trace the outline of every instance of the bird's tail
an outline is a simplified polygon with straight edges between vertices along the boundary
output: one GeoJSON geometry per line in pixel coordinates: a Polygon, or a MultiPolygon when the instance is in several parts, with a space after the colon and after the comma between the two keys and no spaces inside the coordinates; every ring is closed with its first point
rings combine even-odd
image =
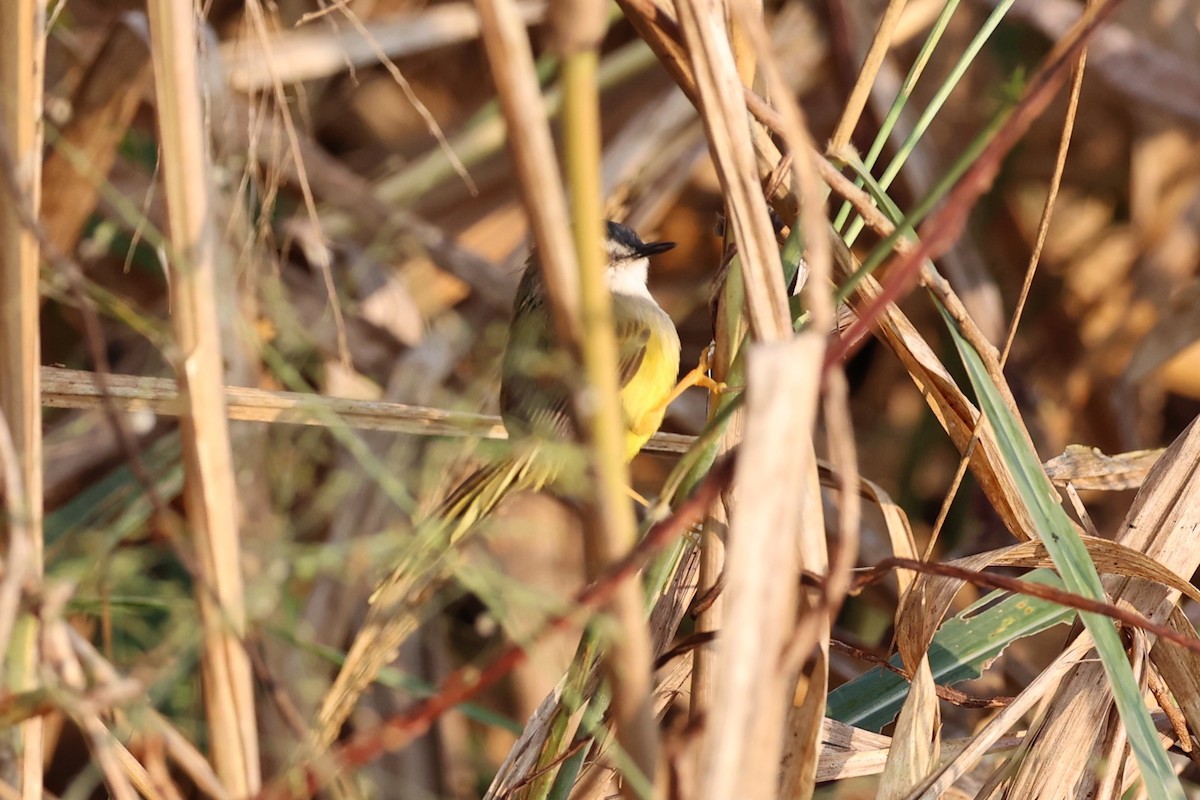
{"type": "Polygon", "coordinates": [[[478,468],[460,483],[438,506],[428,517],[431,522],[435,521],[444,526],[449,544],[456,542],[496,508],[510,492],[541,489],[552,477],[552,471],[545,465],[538,449],[532,448],[478,468]]]}
{"type": "Polygon", "coordinates": [[[334,742],[361,695],[375,679],[382,668],[396,657],[399,647],[421,622],[419,606],[440,579],[442,573],[436,562],[449,545],[459,540],[513,491],[541,489],[554,475],[539,456],[536,449],[531,448],[479,468],[458,485],[426,519],[418,524],[405,554],[390,575],[379,584],[372,595],[365,619],[332,686],[323,699],[312,741],[316,752],[323,752],[334,742]]]}

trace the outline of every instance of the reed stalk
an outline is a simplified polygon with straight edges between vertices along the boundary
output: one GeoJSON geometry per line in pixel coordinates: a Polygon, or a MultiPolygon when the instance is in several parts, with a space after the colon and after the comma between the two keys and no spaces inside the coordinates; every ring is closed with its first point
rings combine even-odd
{"type": "MultiPolygon", "coordinates": [[[[299,392],[278,391],[227,386],[224,390],[226,412],[230,420],[381,431],[427,436],[478,437],[493,439],[508,438],[499,416],[456,411],[392,402],[359,400],[299,392]]],[[[171,379],[109,374],[106,381],[107,395],[102,392],[93,373],[52,367],[42,367],[42,405],[52,408],[98,409],[109,403],[116,409],[177,417],[183,412],[178,383],[171,379]]],[[[683,453],[695,438],[686,435],[658,432],[644,448],[650,452],[683,453]]]]}
{"type": "MultiPolygon", "coordinates": [[[[571,202],[572,225],[580,270],[583,365],[587,382],[582,389],[593,400],[577,404],[591,451],[590,460],[598,482],[584,524],[587,573],[593,580],[634,546],[637,527],[628,495],[629,476],[624,454],[626,430],[618,380],[618,353],[613,323],[611,295],[605,275],[599,105],[597,73],[598,49],[604,30],[604,4],[595,0],[574,0],[560,5],[557,30],[562,54],[566,172],[571,202]]],[[[652,653],[641,591],[636,582],[622,582],[608,608],[618,628],[604,643],[602,658],[612,694],[611,711],[618,741],[640,775],[626,775],[625,790],[629,797],[645,796],[654,785],[658,754],[657,731],[650,701],[652,653]]]]}
{"type": "MultiPolygon", "coordinates": [[[[745,300],[743,277],[736,261],[728,260],[718,274],[719,283],[715,288],[712,374],[715,380],[731,385],[744,385],[744,362],[738,362],[735,372],[735,356],[747,337],[748,327],[744,314],[745,300]]],[[[700,558],[697,594],[702,596],[716,586],[724,567],[724,537],[728,530],[729,509],[733,502],[732,492],[726,494],[705,520],[700,539],[700,558]]],[[[693,657],[692,696],[689,710],[692,720],[699,721],[711,708],[715,651],[710,647],[697,649],[693,657]]],[[[739,77],[745,85],[753,85],[756,68],[756,51],[737,18],[729,18],[731,45],[739,77]]],[[[740,407],[733,411],[718,448],[718,455],[728,452],[742,440],[744,432],[744,411],[740,407]]],[[[696,631],[716,633],[722,626],[723,597],[717,596],[696,618],[696,631]]],[[[732,226],[727,224],[723,252],[730,255],[733,243],[732,226]]],[[[710,399],[709,421],[719,413],[721,399],[710,399]]],[[[749,3],[748,13],[762,13],[762,3],[749,3]]],[[[728,220],[731,213],[727,206],[725,213],[728,220]]]]}
{"type": "Polygon", "coordinates": [[[837,152],[848,145],[868,100],[879,69],[882,64],[891,43],[892,36],[904,10],[908,0],[890,0],[878,25],[876,34],[862,66],[857,80],[851,92],[830,142],[830,151],[837,152]]]}
{"type": "MultiPolygon", "coordinates": [[[[0,146],[7,151],[4,162],[13,166],[15,174],[6,177],[5,186],[12,189],[0,192],[0,408],[10,433],[21,482],[6,489],[16,496],[9,501],[24,518],[4,523],[6,570],[23,571],[27,581],[37,581],[43,570],[43,478],[40,398],[39,283],[39,241],[23,223],[25,214],[36,215],[40,200],[42,152],[42,117],[46,8],[44,0],[13,0],[0,5],[0,139],[0,146]],[[24,551],[23,564],[16,562],[16,553],[24,551]],[[20,545],[14,539],[20,534],[26,541],[20,545]]],[[[3,776],[17,785],[24,800],[42,797],[44,720],[35,717],[22,723],[8,741],[18,756],[17,774],[3,776]]],[[[13,642],[3,641],[12,671],[6,688],[14,693],[36,687],[39,622],[32,616],[24,615],[13,630],[13,642]]]]}
{"type": "Polygon", "coordinates": [[[195,10],[190,0],[154,0],[148,5],[160,135],[161,163],[169,221],[171,306],[175,345],[175,363],[183,409],[180,425],[185,476],[184,499],[197,556],[198,584],[195,591],[204,633],[201,671],[214,767],[223,784],[236,796],[252,795],[261,785],[252,671],[242,640],[245,633],[244,587],[242,578],[237,493],[224,400],[223,358],[215,290],[217,239],[212,213],[217,204],[209,180],[211,169],[199,90],[195,10]]]}

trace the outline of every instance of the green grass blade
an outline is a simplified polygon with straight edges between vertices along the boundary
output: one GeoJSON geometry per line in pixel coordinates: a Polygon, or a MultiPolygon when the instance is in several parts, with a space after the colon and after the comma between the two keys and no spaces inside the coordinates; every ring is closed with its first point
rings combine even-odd
{"type": "MultiPolygon", "coordinates": [[[[863,161],[868,170],[874,166],[911,95],[930,57],[935,49],[959,4],[959,0],[947,0],[929,32],[923,45],[905,79],[866,156],[863,161]]],[[[845,200],[834,222],[838,232],[842,231],[852,210],[850,203],[845,200]]],[[[858,180],[857,185],[862,186],[862,181],[858,180]]]]}
{"type": "MultiPolygon", "coordinates": [[[[1106,599],[1099,575],[1073,525],[1058,501],[1058,496],[1045,474],[1039,460],[987,372],[979,355],[963,337],[952,319],[939,306],[979,400],[982,411],[993,427],[1003,456],[1014,477],[1019,492],[1030,512],[1042,541],[1069,591],[1101,601],[1106,599]]],[[[1093,613],[1081,611],[1080,616],[1094,641],[1096,650],[1110,683],[1118,711],[1127,731],[1129,742],[1140,768],[1148,795],[1153,798],[1184,798],[1183,790],[1158,740],[1158,735],[1143,701],[1122,643],[1112,619],[1093,613]]]]}
{"type": "MultiPolygon", "coordinates": [[[[997,590],[948,621],[937,631],[929,649],[930,666],[935,683],[946,686],[980,677],[989,664],[1012,643],[1073,619],[1075,611],[1046,601],[1023,596],[1011,595],[996,603],[1007,593],[997,590]]],[[[891,671],[877,666],[830,692],[826,716],[853,726],[879,732],[897,716],[908,694],[910,682],[891,671]]],[[[1062,588],[1061,580],[1052,570],[1042,569],[1022,576],[1024,580],[1062,588]]],[[[898,655],[889,660],[894,666],[903,666],[898,655]]]]}
{"type": "MultiPolygon", "coordinates": [[[[946,171],[913,210],[896,220],[899,209],[890,200],[883,204],[883,209],[895,226],[895,230],[874,247],[856,273],[848,278],[839,288],[835,296],[837,302],[843,302],[862,278],[871,273],[893,254],[896,243],[902,238],[911,238],[917,226],[949,192],[980,156],[1007,119],[1013,108],[1009,105],[995,115],[986,128],[976,135],[953,165],[946,171]]],[[[887,196],[883,187],[870,179],[869,175],[857,161],[854,166],[867,185],[872,195],[881,200],[887,196]]]]}
{"type": "MultiPolygon", "coordinates": [[[[920,117],[879,180],[880,185],[886,190],[898,175],[900,170],[966,71],[1015,0],[1001,0],[967,47],[920,117]]],[[[851,225],[844,238],[848,245],[852,245],[863,228],[863,220],[859,217],[851,225]]]]}

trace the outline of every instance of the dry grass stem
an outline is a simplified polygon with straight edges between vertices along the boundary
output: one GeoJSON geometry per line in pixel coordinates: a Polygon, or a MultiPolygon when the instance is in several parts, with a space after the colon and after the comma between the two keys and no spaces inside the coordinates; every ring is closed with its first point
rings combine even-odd
{"type": "Polygon", "coordinates": [[[848,146],[870,96],[878,72],[886,56],[895,32],[907,4],[907,0],[889,0],[880,20],[874,37],[831,139],[828,148],[830,153],[840,153],[848,146]]]}
{"type": "Polygon", "coordinates": [[[528,39],[514,3],[509,0],[483,0],[478,6],[483,28],[482,34],[508,131],[510,145],[544,275],[555,322],[562,341],[578,350],[581,334],[575,309],[580,307],[579,272],[575,258],[563,186],[546,121],[543,100],[532,65],[533,61],[528,39]]]}
{"type": "Polygon", "coordinates": [[[223,783],[237,796],[256,792],[261,782],[253,682],[249,661],[242,647],[245,619],[237,496],[224,403],[224,380],[215,286],[217,249],[209,166],[199,91],[194,10],[188,0],[157,0],[149,5],[151,40],[163,157],[163,174],[173,255],[170,261],[173,327],[178,349],[176,367],[185,411],[181,418],[187,512],[190,531],[196,545],[201,585],[195,589],[205,631],[202,665],[214,766],[223,783]]]}
{"type": "Polygon", "coordinates": [[[695,77],[700,106],[715,164],[728,201],[745,281],[748,318],[756,338],[772,342],[786,336],[791,330],[779,256],[773,229],[757,178],[757,164],[751,139],[750,120],[743,102],[745,90],[739,77],[725,28],[723,4],[712,0],[685,0],[679,4],[680,24],[689,49],[690,64],[695,77]]]}
{"type": "MultiPolygon", "coordinates": [[[[479,16],[470,3],[449,3],[364,24],[361,29],[343,30],[333,26],[315,26],[311,24],[289,31],[270,34],[265,41],[257,37],[222,44],[221,57],[225,80],[235,91],[250,92],[272,87],[277,81],[285,85],[313,80],[377,63],[381,53],[392,60],[475,38],[479,35],[479,16]],[[269,52],[271,63],[268,70],[264,54],[269,52]]],[[[536,0],[518,4],[522,21],[529,26],[541,22],[547,4],[536,0]]]]}
{"type": "Polygon", "coordinates": [[[1200,726],[1200,590],[1190,579],[1200,561],[1200,236],[1200,37],[1187,2],[1114,0],[813,2],[789,0],[473,0],[289,3],[152,0],[142,13],[95,0],[0,2],[0,289],[0,715],[0,799],[107,794],[117,798],[478,797],[500,800],[675,798],[1177,797],[1194,790],[1200,726]],[[701,354],[726,391],[684,391],[640,457],[626,461],[615,341],[602,220],[677,246],[650,261],[648,289],[677,327],[684,374],[701,354]],[[506,442],[515,385],[502,363],[510,310],[532,242],[563,353],[544,373],[570,376],[569,467],[546,479],[524,441],[506,442]]]}
{"type": "MultiPolygon", "coordinates": [[[[799,547],[803,570],[829,575],[823,592],[808,592],[798,607],[803,618],[787,648],[787,671],[801,672],[795,692],[794,703],[787,716],[782,763],[783,773],[780,791],[787,796],[808,796],[815,788],[820,723],[825,716],[825,701],[828,690],[830,632],[849,585],[850,570],[856,558],[859,519],[857,492],[849,489],[859,483],[843,379],[838,375],[825,381],[825,403],[829,439],[844,489],[839,511],[837,550],[832,573],[822,515],[809,513],[801,527],[799,547]]],[[[818,336],[831,328],[835,313],[827,290],[832,274],[832,253],[825,229],[827,217],[823,189],[815,167],[819,161],[800,105],[794,101],[760,14],[742,13],[742,21],[756,49],[762,52],[761,69],[784,124],[783,138],[788,149],[795,192],[800,199],[800,224],[805,244],[804,262],[796,265],[795,293],[802,293],[808,310],[810,330],[818,336]]],[[[807,494],[805,505],[812,510],[821,502],[815,471],[810,471],[803,482],[807,494]]]]}
{"type": "MultiPolygon", "coordinates": [[[[43,572],[43,480],[41,419],[39,403],[41,346],[39,336],[39,242],[23,224],[22,207],[35,215],[40,205],[43,90],[45,47],[45,3],[39,0],[15,0],[0,7],[0,84],[0,148],[5,149],[4,167],[14,172],[4,178],[4,190],[0,195],[0,413],[4,414],[21,480],[6,481],[9,497],[4,505],[17,511],[21,521],[5,520],[4,531],[17,572],[34,579],[43,572]]],[[[31,719],[5,735],[6,763],[18,763],[15,772],[4,771],[27,800],[40,797],[44,768],[42,719],[31,719]]],[[[30,618],[17,630],[15,641],[4,639],[11,667],[15,670],[6,687],[15,692],[37,686],[38,623],[30,618]]]]}
{"type": "Polygon", "coordinates": [[[795,625],[802,528],[820,522],[821,515],[808,492],[782,490],[803,483],[816,468],[809,437],[817,409],[816,375],[821,361],[824,337],[805,333],[789,342],[759,345],[752,350],[749,360],[746,439],[740,450],[744,472],[739,472],[738,501],[732,516],[726,570],[725,626],[719,639],[712,707],[701,752],[700,785],[701,797],[774,797],[780,761],[787,702],[795,688],[796,673],[784,670],[783,654],[795,625]],[[780,478],[779,484],[763,485],[759,470],[780,478]],[[773,444],[780,435],[797,446],[781,449],[773,444]]]}

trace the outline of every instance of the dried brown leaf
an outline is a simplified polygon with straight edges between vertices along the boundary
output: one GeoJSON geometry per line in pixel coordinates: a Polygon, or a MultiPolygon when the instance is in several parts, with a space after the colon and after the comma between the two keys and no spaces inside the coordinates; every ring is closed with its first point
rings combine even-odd
{"type": "Polygon", "coordinates": [[[901,710],[878,791],[877,797],[886,800],[897,800],[908,796],[909,792],[927,778],[938,761],[940,745],[940,721],[939,704],[929,663],[927,658],[922,658],[914,674],[908,696],[901,710]]]}
{"type": "Polygon", "coordinates": [[[1110,456],[1104,454],[1096,448],[1080,445],[1069,445],[1062,454],[1044,464],[1047,475],[1055,485],[1060,486],[1070,483],[1080,490],[1117,491],[1138,488],[1142,485],[1147,474],[1162,454],[1164,449],[1134,451],[1110,456]]]}
{"type": "Polygon", "coordinates": [[[799,570],[801,524],[822,526],[820,507],[806,492],[796,490],[816,470],[810,435],[816,414],[816,382],[811,378],[819,368],[825,337],[804,333],[791,341],[755,346],[750,353],[747,396],[748,423],[740,457],[737,488],[738,504],[734,507],[726,562],[725,621],[718,641],[712,711],[707,718],[700,765],[701,796],[712,798],[768,798],[776,795],[786,715],[790,708],[797,675],[781,663],[794,634],[799,570]],[[778,447],[780,441],[790,442],[787,448],[778,447]]]}
{"type": "Polygon", "coordinates": [[[921,787],[909,796],[923,800],[935,800],[944,796],[945,792],[961,777],[974,767],[985,754],[1038,703],[1058,686],[1066,673],[1078,663],[1091,649],[1091,638],[1085,633],[1078,638],[1027,686],[1016,698],[985,725],[956,756],[930,776],[921,787]]]}
{"type": "MultiPolygon", "coordinates": [[[[1152,648],[1150,657],[1190,727],[1192,741],[1184,748],[1194,753],[1198,744],[1196,731],[1200,731],[1200,654],[1162,641],[1152,648]]],[[[1166,623],[1181,634],[1194,638],[1199,638],[1193,625],[1182,609],[1176,605],[1166,623]]]]}

